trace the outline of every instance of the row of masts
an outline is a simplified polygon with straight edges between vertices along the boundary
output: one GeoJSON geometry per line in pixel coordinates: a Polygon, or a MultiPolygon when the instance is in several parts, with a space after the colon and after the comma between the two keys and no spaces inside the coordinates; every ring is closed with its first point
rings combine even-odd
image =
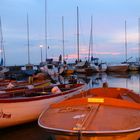
{"type": "MultiPolygon", "coordinates": [[[[48,51],[47,48],[48,50],[47,41],[47,0],[45,0],[45,42],[46,56],[46,60],[48,57],[48,51]]],[[[28,48],[28,64],[30,64],[30,50],[29,35],[29,22],[28,13],[27,16],[27,42],[28,46],[27,44],[28,48]]],[[[65,61],[65,57],[64,44],[64,18],[62,15],[62,39],[63,53],[63,57],[62,55],[63,59],[63,63],[65,61]]]]}
{"type": "MultiPolygon", "coordinates": [[[[88,61],[90,61],[90,58],[93,57],[93,26],[92,28],[93,24],[93,18],[91,15],[91,26],[90,35],[89,46],[88,57],[88,61]]],[[[80,60],[79,53],[79,9],[77,5],[77,60],[79,61],[80,60]]],[[[127,24],[125,19],[125,62],[126,62],[130,59],[133,57],[128,58],[127,43],[127,24]]],[[[138,42],[138,49],[139,47],[138,52],[138,60],[140,63],[140,17],[138,20],[138,31],[139,35],[138,40],[139,44],[138,42]]]]}
{"type": "MultiPolygon", "coordinates": [[[[91,26],[90,35],[89,46],[88,61],[90,61],[90,59],[93,55],[93,30],[92,26],[94,25],[92,25],[93,19],[91,15],[91,26]]],[[[1,44],[1,60],[3,60],[3,64],[5,67],[5,61],[6,63],[5,57],[5,53],[3,39],[2,29],[1,18],[0,19],[0,28],[1,44]]],[[[80,61],[79,48],[80,48],[79,41],[79,34],[80,36],[79,31],[79,9],[77,5],[77,61],[80,61]]],[[[47,43],[47,0],[45,0],[45,43],[46,55],[46,59],[48,58],[47,51],[48,51],[47,48],[48,50],[47,43]]],[[[28,55],[28,64],[30,64],[30,44],[29,39],[30,41],[29,36],[29,22],[28,13],[27,16],[27,39],[28,55]]],[[[63,50],[62,55],[63,53],[62,59],[64,63],[65,60],[65,49],[64,45],[65,47],[64,38],[64,18],[62,15],[62,46],[63,50]]],[[[127,51],[127,24],[125,19],[125,62],[129,61],[128,60],[127,51]]],[[[139,35],[138,39],[139,41],[138,45],[139,49],[138,51],[138,53],[139,51],[138,56],[140,62],[140,17],[138,20],[138,29],[139,35]]]]}
{"type": "MultiPolygon", "coordinates": [[[[47,0],[45,0],[45,42],[46,56],[46,60],[47,58],[47,47],[48,49],[47,44],[47,0]]],[[[28,64],[30,64],[30,48],[29,35],[29,22],[28,13],[27,16],[27,40],[28,54],[28,64]]],[[[42,52],[41,50],[41,54],[42,56],[42,52]]],[[[41,55],[41,59],[42,61],[42,57],[41,55]]],[[[42,48],[41,47],[41,49],[42,49],[42,48]]]]}
{"type": "MultiPolygon", "coordinates": [[[[90,61],[90,58],[93,57],[93,26],[92,28],[93,24],[93,18],[91,15],[91,26],[90,35],[89,46],[88,57],[88,61],[90,61]]],[[[79,47],[80,49],[79,38],[79,34],[80,36],[79,31],[79,9],[77,5],[77,59],[78,63],[80,60],[79,47]]],[[[46,59],[48,58],[47,51],[48,51],[47,48],[48,50],[47,41],[47,0],[45,0],[45,43],[46,55],[46,59]]],[[[64,18],[62,15],[62,46],[63,50],[62,55],[63,53],[62,57],[63,63],[65,60],[65,50],[64,45],[65,47],[64,38],[64,18]]],[[[29,28],[28,13],[27,16],[27,37],[28,43],[27,41],[28,47],[28,64],[30,64],[30,51],[29,44],[30,46],[29,41],[29,28]]],[[[128,60],[127,47],[127,24],[125,19],[125,62],[129,61],[128,60]]],[[[138,56],[139,61],[138,59],[139,63],[140,61],[140,17],[138,20],[138,30],[139,34],[138,41],[139,39],[138,48],[139,48],[138,53],[139,51],[138,56]]],[[[4,50],[4,48],[1,48],[1,50],[4,50]]],[[[1,33],[2,35],[2,30],[1,33]]],[[[1,41],[2,42],[3,38],[1,41]]],[[[5,52],[4,55],[5,57],[5,52]]],[[[4,43],[0,43],[2,44],[4,43]]],[[[0,45],[2,46],[4,45],[0,45]]]]}
{"type": "MultiPolygon", "coordinates": [[[[91,15],[91,26],[90,35],[89,46],[88,57],[88,61],[90,61],[90,58],[93,57],[93,26],[92,28],[93,24],[93,18],[91,15]]],[[[79,47],[80,49],[79,37],[80,33],[79,32],[79,9],[77,5],[77,59],[78,63],[80,60],[79,47]]],[[[47,51],[48,47],[47,44],[47,0],[45,0],[45,43],[46,55],[46,59],[48,58],[47,51]]],[[[63,63],[65,60],[65,49],[64,45],[65,47],[64,38],[64,18],[62,15],[62,46],[63,50],[62,55],[63,53],[62,57],[63,63]]],[[[127,43],[127,24],[125,19],[125,62],[129,61],[128,60],[127,43]]],[[[29,41],[29,28],[28,13],[27,16],[27,37],[28,43],[27,41],[28,47],[28,64],[30,64],[30,51],[29,44],[30,46],[29,41]]],[[[139,60],[138,61],[140,62],[140,17],[138,20],[138,30],[139,34],[138,41],[139,39],[138,48],[139,48],[138,50],[139,54],[138,52],[138,58],[139,60]]],[[[1,48],[1,50],[4,50],[4,48],[1,48]]],[[[1,33],[2,35],[2,30],[1,33]]],[[[2,42],[1,44],[3,44],[2,42]]],[[[4,55],[5,57],[5,54],[4,55]]]]}
{"type": "MultiPolygon", "coordinates": [[[[93,26],[92,28],[93,24],[93,18],[91,15],[91,25],[90,36],[89,45],[88,56],[88,60],[89,62],[92,56],[93,58],[93,26]]],[[[79,9],[77,5],[77,60],[79,61],[80,60],[79,53],[79,9]]],[[[127,49],[127,24],[125,19],[125,62],[129,61],[128,60],[128,55],[127,52],[128,54],[127,49]]],[[[139,38],[138,49],[139,47],[138,52],[139,52],[138,57],[139,60],[138,60],[140,63],[140,17],[138,20],[138,26],[139,38]]]]}

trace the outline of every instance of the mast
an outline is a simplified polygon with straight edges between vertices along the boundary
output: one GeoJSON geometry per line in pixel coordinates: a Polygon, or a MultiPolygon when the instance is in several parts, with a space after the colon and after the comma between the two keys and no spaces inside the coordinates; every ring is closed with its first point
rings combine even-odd
{"type": "Polygon", "coordinates": [[[62,39],[63,51],[63,63],[65,59],[65,55],[64,44],[64,17],[62,15],[62,39]]]}
{"type": "Polygon", "coordinates": [[[138,36],[139,34],[138,38],[139,42],[138,43],[139,53],[138,60],[140,63],[140,18],[138,18],[138,36]]]}
{"type": "Polygon", "coordinates": [[[93,56],[93,32],[92,28],[93,24],[92,26],[93,22],[93,17],[91,15],[91,24],[90,37],[89,44],[89,48],[88,61],[90,61],[90,57],[93,56]]]}
{"type": "Polygon", "coordinates": [[[79,63],[79,10],[77,5],[77,59],[79,63]]]}
{"type": "Polygon", "coordinates": [[[46,60],[48,56],[47,55],[47,0],[45,0],[45,42],[46,54],[46,60]]]}
{"type": "Polygon", "coordinates": [[[27,40],[28,52],[28,64],[30,64],[30,49],[29,36],[29,27],[28,14],[27,15],[27,40]]]}
{"type": "Polygon", "coordinates": [[[126,19],[125,21],[125,60],[127,63],[127,37],[126,24],[126,19]]]}
{"type": "Polygon", "coordinates": [[[1,48],[0,46],[1,52],[1,63],[4,63],[2,65],[6,66],[5,65],[6,63],[5,52],[3,40],[3,36],[2,29],[1,16],[0,19],[0,30],[1,42],[0,40],[1,44],[1,48]]]}

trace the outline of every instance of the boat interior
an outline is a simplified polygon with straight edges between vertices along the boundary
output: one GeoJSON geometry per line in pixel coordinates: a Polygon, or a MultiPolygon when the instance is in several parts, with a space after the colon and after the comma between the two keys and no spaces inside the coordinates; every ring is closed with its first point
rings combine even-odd
{"type": "Polygon", "coordinates": [[[80,84],[63,84],[59,85],[54,85],[46,87],[39,88],[27,89],[28,88],[22,89],[13,90],[6,92],[8,91],[1,91],[0,94],[0,99],[5,98],[14,98],[29,97],[42,96],[46,95],[50,95],[60,93],[66,92],[78,87],[82,85],[80,84]],[[59,89],[59,92],[55,93],[56,92],[52,92],[52,90],[55,86],[56,87],[59,89]]]}
{"type": "Polygon", "coordinates": [[[86,91],[84,91],[79,94],[72,97],[71,98],[87,97],[106,97],[119,99],[126,100],[131,102],[135,102],[140,103],[140,95],[138,94],[136,94],[131,90],[123,88],[118,88],[110,87],[108,88],[96,88],[90,89],[86,91]]]}

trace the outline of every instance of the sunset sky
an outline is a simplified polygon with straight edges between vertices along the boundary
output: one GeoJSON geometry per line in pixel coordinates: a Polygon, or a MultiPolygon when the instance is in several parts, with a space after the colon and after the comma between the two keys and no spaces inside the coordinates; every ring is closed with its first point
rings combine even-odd
{"type": "MultiPolygon", "coordinates": [[[[47,0],[47,40],[49,48],[48,51],[48,56],[49,58],[53,57],[56,61],[61,53],[62,55],[62,16],[64,16],[65,44],[65,53],[69,63],[73,61],[77,58],[77,45],[76,41],[77,37],[77,26],[76,11],[77,5],[79,8],[79,15],[80,23],[79,21],[80,31],[80,59],[85,60],[88,55],[88,50],[90,34],[90,24],[91,16],[93,16],[93,54],[101,60],[109,63],[114,62],[120,62],[125,61],[125,19],[127,22],[127,30],[128,52],[128,58],[132,56],[133,57],[132,61],[135,61],[138,56],[138,19],[140,16],[140,0],[74,0],[47,0]]],[[[28,12],[29,18],[30,49],[31,63],[36,64],[40,63],[41,52],[40,45],[44,45],[45,41],[45,23],[44,19],[45,9],[45,0],[2,0],[0,6],[0,13],[2,25],[3,34],[5,50],[6,54],[6,65],[20,65],[28,63],[27,56],[27,32],[26,17],[28,12]]],[[[43,49],[43,60],[45,60],[45,48],[41,48],[43,49]]]]}

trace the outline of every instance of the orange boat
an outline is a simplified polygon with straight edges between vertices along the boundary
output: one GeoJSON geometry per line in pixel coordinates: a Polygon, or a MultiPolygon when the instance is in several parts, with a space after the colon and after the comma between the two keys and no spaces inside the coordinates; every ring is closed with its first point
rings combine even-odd
{"type": "Polygon", "coordinates": [[[113,140],[139,140],[140,138],[140,96],[131,90],[123,88],[93,88],[95,89],[90,89],[77,95],[71,99],[58,103],[51,105],[46,111],[41,114],[39,118],[38,123],[41,127],[54,134],[55,134],[56,140],[113,140]]]}

